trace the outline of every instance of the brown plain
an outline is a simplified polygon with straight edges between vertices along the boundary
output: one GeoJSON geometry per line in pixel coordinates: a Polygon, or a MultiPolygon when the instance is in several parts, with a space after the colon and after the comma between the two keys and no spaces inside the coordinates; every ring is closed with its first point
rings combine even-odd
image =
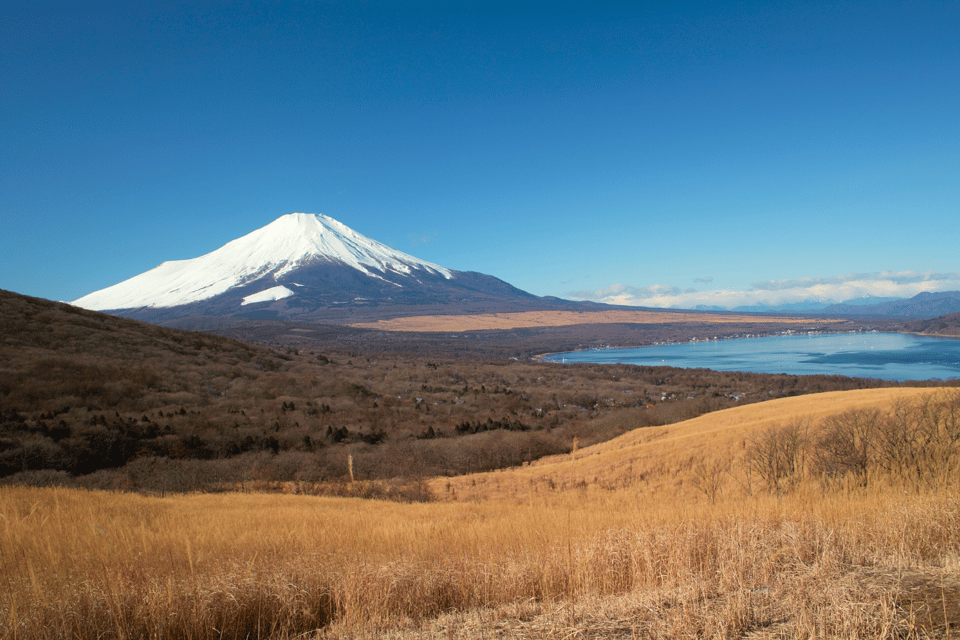
{"type": "MultiPolygon", "coordinates": [[[[450,332],[569,326],[573,325],[622,323],[643,324],[692,323],[742,324],[747,323],[760,325],[775,324],[789,324],[810,325],[811,319],[807,318],[698,313],[684,313],[635,310],[615,310],[591,312],[557,311],[541,311],[464,315],[434,315],[397,318],[373,322],[355,323],[348,326],[388,331],[433,332],[450,332]]],[[[817,319],[818,323],[845,322],[841,319],[817,319]]]]}

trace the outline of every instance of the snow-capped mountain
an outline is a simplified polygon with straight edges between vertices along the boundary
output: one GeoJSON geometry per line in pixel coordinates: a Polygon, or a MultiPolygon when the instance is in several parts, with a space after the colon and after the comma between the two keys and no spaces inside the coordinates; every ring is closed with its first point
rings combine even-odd
{"type": "Polygon", "coordinates": [[[325,215],[292,213],[199,258],[166,262],[149,271],[73,301],[75,306],[153,321],[190,316],[232,316],[307,320],[330,316],[331,312],[379,306],[465,305],[471,312],[494,303],[520,308],[540,299],[491,276],[470,272],[458,272],[419,259],[372,240],[325,215]]]}
{"type": "MultiPolygon", "coordinates": [[[[293,212],[208,254],[194,259],[166,262],[149,271],[74,301],[74,305],[93,310],[105,310],[146,307],[167,308],[205,300],[234,288],[271,279],[278,283],[284,280],[284,276],[310,264],[323,263],[349,266],[369,276],[386,281],[390,273],[408,276],[418,270],[451,278],[451,271],[394,250],[362,235],[328,216],[293,212]]],[[[251,303],[280,299],[295,294],[288,287],[277,285],[252,294],[245,301],[251,303]]]]}

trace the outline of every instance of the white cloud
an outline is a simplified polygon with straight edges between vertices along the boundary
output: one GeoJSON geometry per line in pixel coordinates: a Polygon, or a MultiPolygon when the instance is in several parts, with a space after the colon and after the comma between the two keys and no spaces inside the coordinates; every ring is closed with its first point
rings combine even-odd
{"type": "Polygon", "coordinates": [[[675,297],[681,294],[681,290],[677,287],[666,285],[654,285],[647,287],[636,287],[620,284],[615,284],[596,291],[576,291],[565,294],[570,298],[580,300],[590,300],[612,304],[647,306],[655,306],[632,301],[639,300],[655,299],[663,297],[675,297]]]}
{"type": "Polygon", "coordinates": [[[880,272],[865,274],[852,274],[840,275],[822,278],[812,278],[758,282],[752,284],[752,289],[772,291],[813,288],[819,286],[827,287],[834,286],[845,286],[855,283],[861,283],[867,286],[878,283],[909,286],[918,284],[943,281],[956,281],[960,278],[960,274],[947,273],[943,274],[930,272],[921,273],[909,272],[880,272]]]}
{"type": "Polygon", "coordinates": [[[828,304],[866,297],[885,297],[908,298],[923,292],[932,292],[960,290],[960,274],[906,271],[840,275],[828,277],[756,282],[746,289],[684,290],[671,285],[655,285],[644,287],[617,284],[594,291],[577,291],[566,294],[572,299],[587,300],[612,304],[667,308],[692,308],[700,305],[727,308],[759,304],[776,305],[812,301],[828,304]]]}
{"type": "Polygon", "coordinates": [[[432,244],[434,242],[438,239],[439,234],[436,230],[431,232],[418,234],[414,233],[408,233],[407,237],[408,241],[411,246],[420,246],[432,244]]]}

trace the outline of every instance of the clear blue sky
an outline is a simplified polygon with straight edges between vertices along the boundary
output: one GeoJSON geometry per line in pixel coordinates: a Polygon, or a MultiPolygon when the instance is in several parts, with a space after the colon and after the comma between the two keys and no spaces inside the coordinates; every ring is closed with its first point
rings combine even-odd
{"type": "Polygon", "coordinates": [[[292,211],[324,213],[389,246],[450,268],[490,273],[534,294],[670,306],[788,300],[804,296],[911,295],[920,290],[960,290],[960,2],[386,2],[113,3],[5,2],[0,5],[0,289],[69,301],[172,260],[197,257],[292,211]]]}

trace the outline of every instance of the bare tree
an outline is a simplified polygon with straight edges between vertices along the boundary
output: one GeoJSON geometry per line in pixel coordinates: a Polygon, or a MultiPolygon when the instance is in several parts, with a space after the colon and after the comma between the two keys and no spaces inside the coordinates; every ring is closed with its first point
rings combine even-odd
{"type": "Polygon", "coordinates": [[[813,453],[815,469],[820,475],[830,478],[845,477],[852,474],[860,484],[866,483],[868,472],[872,465],[873,450],[876,446],[877,434],[877,425],[881,419],[880,410],[874,409],[854,409],[826,418],[823,423],[813,453]]]}
{"type": "Polygon", "coordinates": [[[699,490],[714,504],[718,495],[722,488],[724,481],[724,477],[728,472],[730,468],[730,460],[722,458],[707,462],[702,455],[693,465],[693,476],[692,483],[699,490]]]}
{"type": "Polygon", "coordinates": [[[782,495],[793,489],[802,478],[805,471],[809,437],[809,422],[805,420],[796,420],[781,426],[774,426],[753,435],[748,441],[746,464],[748,472],[759,477],[771,494],[782,495]]]}

